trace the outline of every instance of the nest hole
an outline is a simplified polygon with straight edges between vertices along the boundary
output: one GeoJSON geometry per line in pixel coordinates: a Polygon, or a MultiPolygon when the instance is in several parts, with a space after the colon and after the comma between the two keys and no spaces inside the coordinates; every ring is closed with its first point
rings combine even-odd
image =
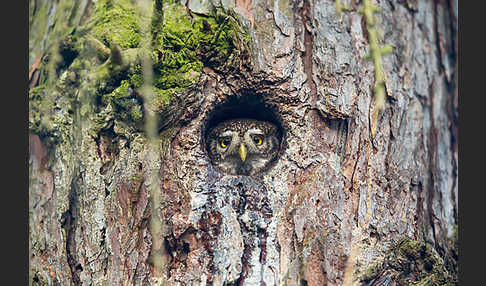
{"type": "Polygon", "coordinates": [[[234,119],[253,119],[265,121],[268,121],[274,124],[278,127],[281,134],[284,135],[283,122],[278,112],[278,108],[271,104],[265,102],[264,97],[260,95],[242,95],[238,96],[230,96],[224,101],[218,104],[210,111],[205,124],[204,133],[204,137],[206,137],[208,131],[223,121],[234,119]]]}
{"type": "Polygon", "coordinates": [[[202,129],[202,144],[207,152],[207,136],[209,135],[209,131],[222,122],[234,119],[251,119],[265,121],[273,123],[278,128],[280,136],[280,149],[276,162],[283,152],[286,146],[286,138],[285,125],[280,114],[277,106],[266,101],[264,95],[253,93],[255,92],[247,92],[242,95],[229,96],[222,102],[215,105],[212,110],[209,111],[202,129]]]}

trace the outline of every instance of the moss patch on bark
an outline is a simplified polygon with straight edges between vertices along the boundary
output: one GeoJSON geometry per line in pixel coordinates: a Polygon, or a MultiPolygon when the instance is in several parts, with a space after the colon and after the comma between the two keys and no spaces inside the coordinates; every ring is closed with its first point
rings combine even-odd
{"type": "Polygon", "coordinates": [[[444,261],[434,249],[426,243],[408,239],[404,239],[395,246],[385,258],[369,268],[360,278],[361,285],[383,285],[379,283],[384,283],[393,281],[398,285],[457,285],[458,282],[446,267],[444,261]]]}
{"type": "MultiPolygon", "coordinates": [[[[75,29],[71,34],[60,40],[69,43],[66,55],[70,56],[67,63],[65,58],[58,66],[54,88],[61,97],[67,90],[74,90],[83,85],[91,107],[85,109],[83,114],[92,113],[94,119],[94,134],[111,125],[105,121],[117,119],[140,130],[143,126],[144,115],[141,91],[144,81],[142,70],[140,39],[144,36],[140,24],[144,19],[136,5],[127,0],[114,1],[100,0],[95,3],[90,19],[82,26],[75,29]],[[69,83],[59,81],[61,76],[66,71],[76,74],[75,79],[69,83]]],[[[181,101],[190,88],[196,87],[204,66],[217,70],[231,62],[231,58],[238,57],[240,48],[249,41],[233,12],[214,7],[208,14],[193,14],[179,2],[170,1],[164,4],[161,10],[157,10],[152,14],[151,35],[153,39],[150,52],[153,68],[153,110],[164,113],[173,101],[181,101]]],[[[52,111],[53,106],[39,107],[41,103],[45,105],[45,97],[41,96],[41,88],[33,88],[30,94],[30,106],[32,110],[52,111]]],[[[40,117],[48,118],[39,112],[30,116],[31,131],[36,133],[42,125],[40,117]]],[[[42,75],[38,85],[43,85],[45,79],[53,75],[47,65],[41,65],[42,75]]],[[[50,100],[52,105],[56,100],[50,100]]]]}

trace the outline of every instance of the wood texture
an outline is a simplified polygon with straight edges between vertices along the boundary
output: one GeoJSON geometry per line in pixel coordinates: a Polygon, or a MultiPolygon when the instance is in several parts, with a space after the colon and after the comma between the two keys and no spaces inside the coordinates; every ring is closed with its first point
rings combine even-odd
{"type": "MultiPolygon", "coordinates": [[[[351,9],[338,14],[333,0],[298,1],[276,0],[197,1],[187,0],[187,8],[201,13],[208,2],[235,11],[250,33],[251,46],[245,59],[241,53],[236,66],[220,71],[205,67],[196,88],[172,102],[173,106],[161,114],[160,148],[155,155],[149,153],[143,131],[128,127],[117,121],[92,134],[96,114],[82,109],[83,97],[94,89],[83,89],[83,73],[67,70],[66,78],[59,76],[58,83],[67,81],[71,71],[76,79],[71,91],[50,93],[55,99],[55,108],[46,112],[31,107],[31,122],[37,122],[34,113],[52,120],[48,135],[31,126],[29,157],[30,177],[29,200],[30,281],[34,285],[343,285],[344,281],[358,285],[360,275],[390,252],[395,244],[405,238],[427,243],[439,254],[450,272],[456,275],[457,251],[454,247],[458,208],[457,21],[457,1],[373,1],[382,11],[375,14],[382,44],[391,44],[393,51],[382,58],[387,97],[384,111],[379,115],[376,136],[370,135],[374,77],[373,63],[364,57],[369,52],[366,29],[358,1],[341,1],[351,9]],[[227,97],[250,93],[277,108],[286,132],[286,146],[275,166],[260,177],[226,176],[212,167],[202,144],[203,131],[213,109],[227,97]],[[162,202],[156,215],[151,212],[149,186],[154,172],[159,180],[162,202]],[[163,219],[162,245],[154,245],[148,222],[154,214],[163,219]],[[155,250],[162,255],[166,263],[163,273],[155,273],[150,257],[155,250]]],[[[46,13],[46,22],[70,19],[67,29],[89,19],[94,2],[82,0],[63,17],[49,17],[49,12],[64,1],[30,1],[32,19],[36,13],[46,13]]],[[[38,65],[36,58],[46,53],[51,30],[40,31],[31,19],[30,64],[38,65]]]]}

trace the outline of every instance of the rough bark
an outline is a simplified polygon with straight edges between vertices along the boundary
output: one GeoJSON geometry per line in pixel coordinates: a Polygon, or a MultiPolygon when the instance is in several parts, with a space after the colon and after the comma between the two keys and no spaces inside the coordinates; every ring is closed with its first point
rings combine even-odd
{"type": "Polygon", "coordinates": [[[457,1],[373,1],[382,11],[374,14],[381,43],[392,45],[392,52],[382,56],[386,94],[385,108],[378,116],[376,135],[370,135],[373,108],[374,65],[365,56],[369,51],[367,28],[358,1],[342,1],[349,9],[338,13],[334,0],[288,1],[283,0],[183,1],[188,13],[206,14],[212,5],[234,12],[249,42],[235,41],[235,49],[222,65],[213,65],[208,51],[201,51],[204,65],[194,84],[171,95],[170,102],[159,109],[160,143],[155,152],[148,147],[142,124],[103,101],[102,96],[115,90],[126,72],[113,67],[118,55],[127,62],[131,48],[108,46],[81,33],[101,1],[63,1],[31,0],[30,7],[29,81],[31,86],[29,124],[30,214],[29,218],[30,280],[33,285],[349,285],[404,285],[408,282],[455,284],[457,280],[458,141],[457,88],[457,1]],[[212,167],[204,147],[204,132],[218,106],[231,96],[257,98],[274,109],[285,130],[285,146],[274,166],[263,174],[253,177],[226,175],[212,167]],[[153,215],[162,218],[164,228],[157,235],[164,245],[154,245],[149,223],[153,215]],[[152,209],[149,188],[155,173],[158,181],[162,203],[152,209]],[[151,256],[156,252],[163,256],[165,262],[163,272],[155,272],[151,256]],[[107,76],[99,75],[99,67],[112,64],[107,76]],[[39,84],[44,79],[53,84],[40,91],[39,84]],[[71,35],[77,37],[78,46],[70,46],[71,35]],[[49,52],[52,45],[60,56],[49,52]],[[76,64],[82,57],[86,64],[76,64]]]}

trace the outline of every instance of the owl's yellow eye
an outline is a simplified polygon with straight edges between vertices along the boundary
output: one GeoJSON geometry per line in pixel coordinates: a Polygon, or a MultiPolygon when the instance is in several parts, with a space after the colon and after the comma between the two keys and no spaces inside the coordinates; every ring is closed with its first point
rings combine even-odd
{"type": "Polygon", "coordinates": [[[220,139],[220,146],[223,148],[227,148],[230,143],[230,140],[225,138],[224,139],[220,139]]]}
{"type": "Polygon", "coordinates": [[[256,134],[253,138],[254,143],[257,145],[261,145],[263,142],[263,138],[261,136],[257,135],[256,134]]]}

